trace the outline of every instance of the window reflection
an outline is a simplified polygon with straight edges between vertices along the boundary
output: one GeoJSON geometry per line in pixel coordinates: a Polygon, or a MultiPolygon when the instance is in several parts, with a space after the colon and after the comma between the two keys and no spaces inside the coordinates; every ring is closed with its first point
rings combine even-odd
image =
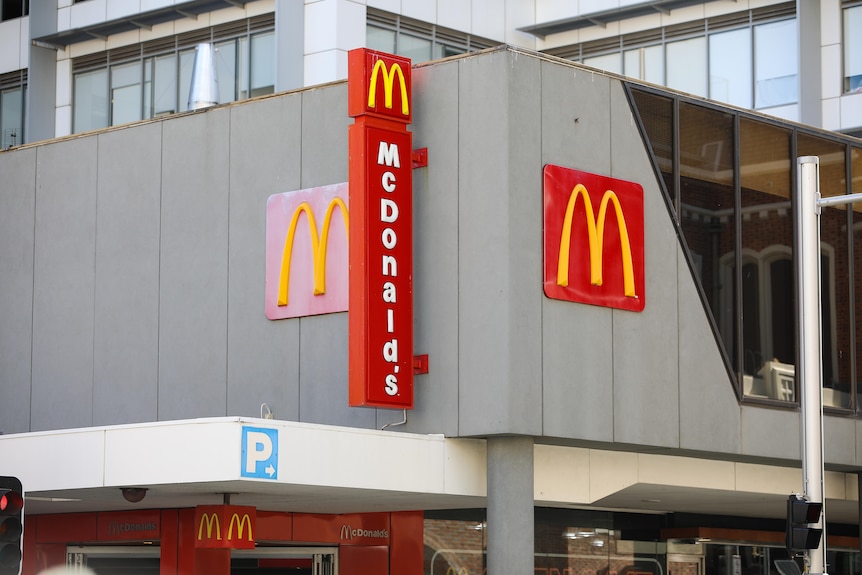
{"type": "Polygon", "coordinates": [[[717,322],[722,341],[729,356],[735,355],[734,281],[732,275],[723,272],[724,267],[732,270],[736,248],[736,229],[733,168],[734,162],[733,118],[730,114],[682,102],[679,112],[679,159],[680,165],[679,220],[691,258],[692,267],[699,280],[713,317],[717,322]]]}
{"type": "Polygon", "coordinates": [[[628,50],[624,52],[624,69],[623,73],[628,76],[640,79],[655,84],[664,84],[664,65],[663,50],[662,46],[658,45],[628,50]]]}
{"type": "MultiPolygon", "coordinates": [[[[746,398],[799,402],[795,378],[796,340],[793,192],[796,156],[818,156],[820,163],[820,194],[826,197],[862,192],[862,146],[849,146],[838,137],[829,138],[767,121],[635,88],[631,92],[641,126],[666,189],[682,235],[691,268],[724,351],[730,373],[741,375],[740,391],[746,398]],[[852,179],[852,189],[847,186],[848,174],[852,179]],[[738,154],[733,149],[735,140],[739,146],[738,154]]],[[[820,218],[823,397],[826,408],[853,409],[856,405],[853,400],[862,372],[862,342],[855,330],[862,325],[862,203],[848,206],[824,207],[820,218]]]]}
{"type": "Polygon", "coordinates": [[[707,56],[706,41],[705,37],[699,37],[667,44],[666,53],[667,86],[671,88],[692,94],[706,97],[708,93],[707,88],[707,56]]]}
{"type": "Polygon", "coordinates": [[[128,64],[111,67],[111,126],[140,120],[142,110],[141,65],[138,61],[128,64]]]}
{"type": "Polygon", "coordinates": [[[747,28],[709,35],[709,94],[711,98],[737,106],[747,108],[752,107],[751,31],[747,28]]]}
{"type": "Polygon", "coordinates": [[[77,74],[74,79],[74,99],[73,130],[75,133],[108,127],[108,76],[107,69],[101,69],[77,74]]]}
{"type": "Polygon", "coordinates": [[[755,48],[755,107],[759,109],[798,102],[797,77],[798,73],[797,50],[797,28],[795,19],[757,25],[754,30],[755,48]]]}
{"type": "Polygon", "coordinates": [[[844,10],[844,92],[862,92],[862,6],[855,6],[844,10]]]}
{"type": "Polygon", "coordinates": [[[791,132],[786,129],[743,118],[740,123],[741,242],[742,331],[742,352],[743,394],[750,397],[796,401],[794,372],[795,358],[795,332],[794,281],[792,257],[793,235],[793,220],[791,206],[791,132]]]}
{"type": "MultiPolygon", "coordinates": [[[[853,275],[852,279],[855,307],[854,319],[856,357],[855,373],[857,394],[862,395],[862,335],[859,330],[862,326],[862,204],[852,204],[851,214],[852,225],[853,275]]],[[[851,193],[856,194],[862,193],[862,147],[856,146],[850,146],[851,193]]],[[[857,407],[862,404],[862,396],[857,402],[857,407]]]]}
{"type": "Polygon", "coordinates": [[[24,89],[20,87],[0,91],[0,150],[19,145],[24,143],[23,125],[24,95],[24,89]]]}

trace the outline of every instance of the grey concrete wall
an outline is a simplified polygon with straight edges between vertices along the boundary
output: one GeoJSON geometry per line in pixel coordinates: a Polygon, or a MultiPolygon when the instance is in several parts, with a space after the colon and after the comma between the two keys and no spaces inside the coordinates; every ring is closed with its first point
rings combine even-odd
{"type": "MultiPolygon", "coordinates": [[[[526,435],[575,444],[623,444],[644,449],[726,454],[773,460],[799,458],[798,412],[738,405],[620,81],[579,68],[511,50],[499,50],[415,68],[414,144],[429,149],[429,166],[414,171],[414,236],[415,354],[429,354],[430,373],[415,377],[415,406],[401,430],[457,436],[526,435]],[[637,313],[550,300],[542,292],[542,168],[547,162],[641,183],[645,191],[646,309],[637,313]]],[[[0,153],[0,381],[7,399],[0,404],[0,428],[4,433],[222,415],[258,416],[263,402],[281,419],[372,428],[402,420],[402,412],[347,406],[347,315],[342,313],[272,322],[264,316],[265,201],[270,194],[347,181],[346,84],[340,83],[0,153]]],[[[858,466],[862,433],[857,420],[826,418],[827,461],[858,466]]]]}

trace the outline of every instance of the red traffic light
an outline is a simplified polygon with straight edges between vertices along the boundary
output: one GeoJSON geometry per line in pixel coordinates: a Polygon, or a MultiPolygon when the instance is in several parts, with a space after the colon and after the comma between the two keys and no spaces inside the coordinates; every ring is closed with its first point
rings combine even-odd
{"type": "Polygon", "coordinates": [[[24,500],[20,493],[13,491],[8,491],[0,496],[0,515],[17,515],[21,510],[23,508],[24,500]]]}

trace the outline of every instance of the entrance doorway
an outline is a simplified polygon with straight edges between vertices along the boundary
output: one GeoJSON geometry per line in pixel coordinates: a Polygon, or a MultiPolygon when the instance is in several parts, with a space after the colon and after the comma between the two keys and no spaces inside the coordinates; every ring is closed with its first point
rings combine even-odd
{"type": "MultiPolygon", "coordinates": [[[[275,574],[289,572],[293,575],[338,575],[338,547],[276,547],[261,547],[251,550],[231,550],[231,575],[275,574]]],[[[139,545],[135,546],[67,546],[67,565],[71,567],[88,567],[98,575],[160,575],[160,548],[155,545],[139,545]]]]}

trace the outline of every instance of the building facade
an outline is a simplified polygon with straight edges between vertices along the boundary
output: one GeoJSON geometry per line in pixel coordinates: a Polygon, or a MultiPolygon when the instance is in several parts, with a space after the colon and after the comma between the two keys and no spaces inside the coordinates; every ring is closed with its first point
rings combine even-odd
{"type": "MultiPolygon", "coordinates": [[[[205,110],[176,110],[50,136],[0,152],[0,419],[3,474],[20,477],[27,493],[23,573],[62,563],[87,564],[101,575],[130,567],[146,573],[467,573],[774,573],[774,560],[787,558],[783,530],[787,495],[804,492],[794,302],[796,157],[818,156],[824,197],[861,192],[862,143],[854,138],[598,71],[549,54],[507,46],[414,66],[411,146],[419,151],[412,177],[414,403],[409,411],[349,405],[349,310],[271,319],[269,239],[273,196],[308,197],[308,211],[295,225],[286,307],[338,291],[338,254],[346,251],[349,205],[327,217],[314,201],[323,190],[341,195],[351,159],[347,84],[334,75],[324,86],[266,89],[205,110]],[[215,529],[208,508],[253,507],[256,517],[252,549],[207,548],[215,529]],[[328,253],[324,290],[301,272],[298,254],[328,253]],[[313,248],[328,220],[328,246],[313,248]]],[[[860,370],[857,209],[827,208],[821,218],[826,542],[830,573],[859,573],[860,370]]],[[[188,2],[182,11],[238,62],[269,41],[259,22],[271,17],[277,47],[281,3],[251,2],[222,9],[242,18],[245,40],[216,37],[216,3],[188,2]]],[[[68,67],[68,90],[92,79],[86,54],[54,68],[68,67]]],[[[29,51],[69,39],[79,27],[40,33],[29,51]]],[[[105,40],[75,40],[69,46],[98,42],[113,86],[111,30],[105,40]]],[[[138,42],[140,73],[159,58],[138,42]]],[[[369,10],[362,27],[384,29],[384,14],[369,10]]],[[[394,12],[396,43],[414,21],[394,12]]],[[[471,28],[469,49],[495,35],[471,28]]],[[[429,58],[437,45],[455,41],[435,28],[429,58]]],[[[701,12],[727,3],[699,3],[701,12]]]]}
{"type": "Polygon", "coordinates": [[[110,2],[106,0],[62,0],[34,3],[27,0],[8,0],[0,12],[0,113],[2,148],[188,110],[188,89],[195,44],[211,41],[217,53],[220,103],[344,79],[348,49],[364,46],[406,56],[418,62],[503,44],[544,52],[728,104],[835,131],[857,134],[862,127],[860,36],[862,9],[855,0],[776,1],[594,0],[576,2],[522,1],[422,2],[327,0],[297,2],[286,0],[210,0],[110,2]]]}

